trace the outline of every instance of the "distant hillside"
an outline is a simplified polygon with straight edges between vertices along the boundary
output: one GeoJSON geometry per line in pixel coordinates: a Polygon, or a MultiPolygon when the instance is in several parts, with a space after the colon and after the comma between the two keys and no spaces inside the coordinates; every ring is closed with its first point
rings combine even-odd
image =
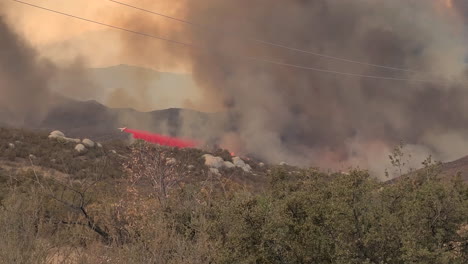
{"type": "Polygon", "coordinates": [[[62,103],[52,109],[40,125],[33,127],[39,129],[53,130],[58,129],[63,131],[71,136],[78,137],[88,137],[102,141],[119,138],[126,137],[126,135],[119,132],[116,128],[125,126],[137,129],[148,130],[153,132],[167,134],[173,136],[179,136],[207,140],[213,140],[213,136],[216,136],[216,131],[220,131],[224,122],[224,115],[220,114],[204,113],[191,110],[181,109],[174,108],[149,112],[139,112],[132,109],[117,109],[109,108],[95,101],[88,101],[84,102],[67,99],[62,103]]]}
{"type": "Polygon", "coordinates": [[[119,65],[103,68],[90,68],[85,70],[80,78],[84,78],[87,80],[76,79],[75,75],[64,75],[52,81],[52,89],[68,95],[72,95],[77,99],[83,100],[94,99],[110,107],[121,108],[134,108],[138,110],[145,111],[175,107],[179,108],[185,106],[187,101],[195,101],[199,100],[196,85],[189,74],[161,72],[151,69],[127,65],[119,65]],[[69,84],[77,82],[82,82],[86,89],[78,90],[69,84]]]}
{"type": "Polygon", "coordinates": [[[466,156],[462,158],[451,162],[443,163],[441,166],[441,176],[444,177],[449,177],[458,173],[462,173],[461,174],[462,177],[465,182],[468,182],[468,156],[466,156]]]}

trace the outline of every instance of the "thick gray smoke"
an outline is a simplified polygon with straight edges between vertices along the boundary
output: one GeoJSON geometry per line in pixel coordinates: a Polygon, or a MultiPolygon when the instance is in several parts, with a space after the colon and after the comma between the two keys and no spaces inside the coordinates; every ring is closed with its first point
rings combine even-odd
{"type": "Polygon", "coordinates": [[[461,35],[456,31],[454,10],[445,10],[429,1],[387,1],[299,0],[281,1],[263,0],[249,1],[245,0],[231,1],[204,0],[187,2],[186,12],[189,20],[225,29],[219,34],[200,34],[194,30],[191,36],[198,45],[214,47],[220,52],[213,54],[193,52],[193,76],[204,90],[207,102],[213,105],[220,104],[232,113],[234,130],[228,136],[237,135],[240,150],[274,162],[284,160],[288,162],[336,167],[354,164],[370,168],[386,159],[389,150],[400,141],[410,144],[414,156],[433,154],[440,159],[451,159],[467,153],[468,104],[468,91],[463,60],[465,53],[461,35]],[[379,80],[327,74],[250,61],[239,58],[237,54],[269,58],[293,64],[361,74],[413,79],[432,79],[440,82],[431,83],[379,80]],[[377,64],[420,71],[424,73],[407,73],[330,60],[238,39],[239,34],[249,38],[261,39],[316,52],[377,64]]]}
{"type": "Polygon", "coordinates": [[[12,27],[1,14],[2,10],[2,5],[0,6],[0,122],[4,125],[20,127],[38,127],[46,116],[49,110],[65,102],[61,94],[74,98],[80,95],[85,94],[95,93],[93,84],[88,81],[87,74],[84,70],[84,64],[78,60],[69,65],[58,65],[48,60],[41,57],[37,50],[28,43],[26,38],[17,34],[12,27]],[[52,85],[59,83],[59,85],[52,85]]]}
{"type": "MultiPolygon", "coordinates": [[[[197,1],[187,0],[170,14],[201,24],[217,28],[216,32],[198,30],[175,23],[158,24],[152,15],[135,12],[135,16],[119,17],[114,22],[135,30],[192,43],[205,47],[212,52],[192,50],[170,44],[160,44],[130,35],[122,35],[128,56],[141,56],[141,60],[156,59],[155,63],[182,65],[192,69],[194,78],[204,96],[203,107],[215,110],[226,110],[230,116],[230,123],[221,137],[222,145],[234,151],[251,155],[273,162],[285,161],[290,163],[335,168],[357,165],[381,172],[391,147],[402,141],[408,144],[415,160],[420,161],[430,153],[439,159],[448,160],[467,154],[468,144],[468,93],[464,59],[466,55],[466,27],[461,21],[466,17],[467,7],[463,0],[454,0],[452,9],[444,6],[444,1],[398,0],[387,1],[363,0],[346,1],[340,0],[239,0],[235,1],[201,0],[197,1]],[[251,56],[304,66],[359,74],[412,79],[429,79],[437,82],[396,81],[359,78],[304,70],[243,59],[241,55],[251,56]],[[260,39],[315,52],[376,64],[414,70],[418,72],[402,72],[322,58],[257,43],[247,39],[260,39]]],[[[47,99],[48,65],[40,62],[35,54],[5,26],[1,35],[12,36],[11,45],[24,57],[2,53],[1,71],[4,76],[1,87],[18,99],[0,103],[15,112],[22,94],[11,87],[22,87],[23,94],[29,95],[29,87],[36,87],[34,91],[47,99]],[[16,63],[17,58],[27,58],[16,63]]],[[[29,107],[41,107],[38,95],[29,107]]],[[[151,9],[153,0],[141,5],[151,9]]]]}
{"type": "Polygon", "coordinates": [[[0,111],[1,119],[10,124],[17,125],[23,125],[27,123],[37,123],[44,115],[51,97],[51,94],[48,88],[48,82],[53,72],[53,67],[46,62],[39,59],[37,54],[26,42],[13,32],[0,15],[0,111]]]}
{"type": "MultiPolygon", "coordinates": [[[[237,152],[248,154],[273,162],[286,161],[294,164],[311,165],[339,169],[357,165],[381,173],[388,162],[388,155],[393,147],[403,141],[413,156],[411,165],[418,166],[429,153],[439,160],[449,160],[468,154],[468,92],[464,59],[466,55],[465,25],[461,22],[467,15],[466,1],[454,0],[451,9],[445,1],[395,0],[391,1],[357,0],[352,1],[334,0],[241,0],[235,1],[202,0],[186,2],[178,11],[178,16],[216,30],[207,30],[188,27],[181,29],[179,23],[174,23],[175,30],[153,26],[157,23],[147,15],[139,13],[135,17],[128,19],[127,23],[142,31],[193,43],[206,48],[212,52],[192,50],[188,55],[185,48],[178,47],[179,53],[173,48],[152,50],[152,55],[163,53],[165,58],[172,56],[174,61],[182,61],[192,67],[193,75],[203,94],[203,107],[227,110],[231,116],[230,125],[222,138],[223,146],[237,152]],[[395,81],[350,77],[298,69],[243,59],[241,55],[269,59],[286,63],[350,73],[409,79],[414,81],[395,81]],[[363,62],[413,70],[413,72],[396,71],[318,57],[257,43],[248,39],[259,39],[305,50],[363,62]],[[435,80],[433,82],[416,82],[417,79],[435,80]]],[[[132,36],[127,42],[130,50],[145,51],[132,36]]],[[[144,1],[147,8],[151,9],[151,1],[144,1]]],[[[143,60],[148,52],[141,52],[143,60]]]]}

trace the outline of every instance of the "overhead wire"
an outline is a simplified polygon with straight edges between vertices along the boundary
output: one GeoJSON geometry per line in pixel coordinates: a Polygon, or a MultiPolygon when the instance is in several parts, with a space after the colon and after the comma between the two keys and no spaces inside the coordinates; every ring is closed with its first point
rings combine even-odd
{"type": "MultiPolygon", "coordinates": [[[[297,52],[303,53],[319,57],[345,62],[357,64],[374,67],[381,68],[389,70],[406,72],[419,73],[427,73],[425,72],[402,68],[364,62],[325,54],[311,51],[288,46],[283,44],[276,43],[269,41],[253,38],[248,37],[247,39],[251,41],[256,42],[261,44],[275,47],[297,52]]],[[[169,19],[189,25],[195,27],[201,28],[207,30],[212,30],[216,28],[214,27],[200,24],[196,23],[186,20],[167,15],[147,9],[139,7],[122,2],[114,0],[108,0],[108,1],[127,7],[169,19]]]]}
{"type": "MultiPolygon", "coordinates": [[[[294,68],[299,69],[345,76],[373,79],[377,79],[399,81],[434,83],[445,84],[446,82],[436,80],[418,79],[398,78],[359,74],[344,72],[330,70],[293,64],[267,59],[244,55],[230,55],[233,57],[239,57],[247,60],[266,63],[274,65],[294,68]]],[[[157,36],[109,24],[89,19],[74,15],[26,2],[18,0],[10,0],[18,3],[46,11],[58,14],[76,19],[90,23],[92,23],[103,26],[138,35],[171,43],[207,52],[215,53],[214,51],[210,51],[205,47],[200,47],[193,44],[157,36]]]]}

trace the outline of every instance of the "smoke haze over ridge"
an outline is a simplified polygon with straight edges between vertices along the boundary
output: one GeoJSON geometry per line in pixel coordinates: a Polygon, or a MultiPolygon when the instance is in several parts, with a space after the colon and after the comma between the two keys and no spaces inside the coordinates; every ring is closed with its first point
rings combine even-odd
{"type": "MultiPolygon", "coordinates": [[[[158,33],[178,39],[189,39],[196,45],[216,48],[216,52],[210,54],[194,51],[173,52],[172,48],[164,51],[192,66],[193,75],[205,98],[202,106],[228,110],[233,117],[234,130],[226,133],[226,146],[245,153],[252,153],[270,161],[285,161],[294,163],[336,167],[359,164],[367,168],[386,159],[391,147],[402,141],[406,142],[418,163],[427,155],[432,154],[441,159],[452,159],[468,146],[467,134],[468,122],[466,69],[463,59],[466,55],[463,30],[467,30],[460,18],[465,17],[462,1],[454,1],[452,9],[444,5],[444,1],[343,1],[305,0],[283,1],[228,1],[203,0],[199,1],[186,1],[178,16],[202,25],[209,25],[221,29],[218,33],[188,28],[176,31],[152,27],[155,18],[143,13],[135,13],[140,19],[137,28],[146,32],[158,33]],[[435,79],[442,83],[405,82],[352,78],[248,61],[236,57],[236,54],[255,56],[300,65],[360,74],[413,79],[435,79]],[[315,52],[377,64],[429,73],[407,73],[329,60],[247,41],[246,38],[260,39],[315,52]]],[[[129,50],[137,50],[131,46],[142,44],[129,36],[129,50]]],[[[150,1],[138,1],[138,5],[153,10],[150,1]]],[[[131,26],[135,19],[130,19],[126,22],[131,26]]]]}
{"type": "Polygon", "coordinates": [[[11,30],[4,20],[0,15],[0,34],[1,38],[0,47],[0,105],[3,118],[8,118],[8,121],[20,125],[30,122],[37,122],[45,113],[47,107],[43,104],[49,102],[51,95],[48,86],[48,81],[53,70],[51,66],[47,62],[39,60],[36,52],[27,43],[11,30]]]}
{"type": "MultiPolygon", "coordinates": [[[[445,1],[430,1],[408,0],[384,1],[301,0],[281,1],[275,0],[233,1],[201,0],[197,1],[180,1],[169,10],[168,14],[204,25],[211,25],[221,30],[216,32],[202,31],[137,11],[109,5],[107,10],[117,13],[111,22],[134,30],[209,47],[216,52],[206,53],[127,34],[121,34],[122,49],[119,56],[157,65],[190,69],[204,99],[202,102],[191,102],[190,107],[212,111],[228,111],[231,117],[230,129],[224,130],[224,146],[241,153],[251,154],[271,162],[286,161],[295,164],[337,168],[355,165],[381,172],[391,147],[401,140],[409,144],[409,148],[418,163],[425,155],[432,154],[438,159],[449,160],[468,153],[468,125],[466,67],[463,61],[466,55],[467,7],[464,0],[454,0],[451,8],[445,7],[445,1]],[[241,59],[238,54],[266,58],[299,65],[360,74],[413,79],[442,79],[446,84],[391,81],[348,77],[296,69],[241,59]],[[315,52],[372,63],[427,72],[432,74],[399,72],[330,60],[246,41],[245,38],[261,39],[315,52]]],[[[127,2],[156,11],[172,3],[141,0],[127,2]]]]}

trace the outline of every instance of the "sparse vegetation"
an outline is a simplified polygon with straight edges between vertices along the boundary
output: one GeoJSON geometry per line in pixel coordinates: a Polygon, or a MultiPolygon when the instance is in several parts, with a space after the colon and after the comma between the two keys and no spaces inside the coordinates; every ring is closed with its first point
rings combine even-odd
{"type": "MultiPolygon", "coordinates": [[[[468,263],[468,186],[456,175],[449,180],[440,180],[438,166],[429,159],[424,162],[425,169],[406,174],[391,183],[379,182],[365,171],[353,170],[346,174],[327,174],[311,169],[291,169],[287,166],[262,168],[254,172],[258,175],[246,174],[240,168],[222,170],[221,176],[212,174],[204,167],[202,150],[188,150],[157,147],[139,142],[130,147],[120,142],[105,143],[103,149],[94,149],[81,156],[73,153],[73,146],[48,140],[47,135],[15,130],[0,129],[0,262],[7,263],[379,263],[468,263]],[[14,149],[8,147],[8,143],[17,141],[14,149]]],[[[396,161],[394,169],[400,170],[396,161]]]]}

